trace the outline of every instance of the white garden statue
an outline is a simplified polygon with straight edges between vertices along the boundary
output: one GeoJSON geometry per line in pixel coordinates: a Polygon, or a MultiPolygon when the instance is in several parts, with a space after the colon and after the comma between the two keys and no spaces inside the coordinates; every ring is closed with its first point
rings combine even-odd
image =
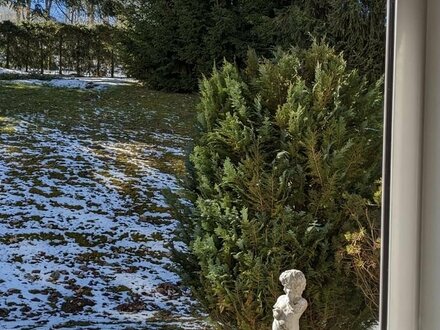
{"type": "Polygon", "coordinates": [[[274,322],[273,320],[272,330],[299,330],[299,320],[308,305],[307,300],[302,297],[302,294],[306,286],[306,279],[303,273],[298,270],[287,270],[282,273],[279,279],[284,288],[285,295],[279,297],[273,308],[273,312],[274,322]]]}

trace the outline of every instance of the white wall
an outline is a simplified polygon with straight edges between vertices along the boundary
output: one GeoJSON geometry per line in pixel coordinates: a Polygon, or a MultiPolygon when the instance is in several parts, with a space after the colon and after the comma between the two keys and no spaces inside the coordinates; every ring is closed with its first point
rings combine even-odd
{"type": "Polygon", "coordinates": [[[440,330],[440,0],[397,0],[394,65],[392,138],[390,200],[390,260],[388,282],[388,308],[386,324],[381,324],[381,329],[402,330],[440,330]]]}
{"type": "Polygon", "coordinates": [[[394,330],[419,330],[419,292],[421,189],[422,165],[422,138],[424,95],[425,43],[425,34],[426,30],[425,17],[426,13],[425,0],[397,0],[396,4],[394,44],[394,63],[388,63],[388,69],[394,69],[393,94],[388,96],[393,99],[391,164],[390,187],[390,204],[389,217],[390,221],[388,282],[387,311],[386,315],[381,315],[381,329],[394,330]]]}
{"type": "Polygon", "coordinates": [[[423,173],[422,190],[422,225],[421,248],[420,329],[427,330],[440,330],[440,0],[428,0],[427,10],[426,67],[424,121],[423,173]]]}

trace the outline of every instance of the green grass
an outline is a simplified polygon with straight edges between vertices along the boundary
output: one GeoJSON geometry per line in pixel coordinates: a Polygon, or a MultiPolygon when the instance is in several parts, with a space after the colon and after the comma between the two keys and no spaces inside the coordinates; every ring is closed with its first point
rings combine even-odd
{"type": "Polygon", "coordinates": [[[115,87],[102,91],[79,90],[20,84],[5,84],[0,82],[0,116],[10,116],[16,113],[41,113],[58,122],[68,128],[85,119],[93,123],[113,123],[116,116],[125,115],[122,121],[123,129],[138,129],[147,124],[164,133],[175,133],[187,136],[192,135],[192,124],[197,96],[193,95],[167,93],[148,90],[141,86],[127,86],[115,87]],[[100,109],[101,116],[96,116],[95,109],[100,109]],[[81,109],[81,111],[70,111],[73,109],[81,109]],[[115,113],[114,109],[123,110],[115,113]]]}
{"type": "MultiPolygon", "coordinates": [[[[113,133],[120,134],[124,132],[136,132],[139,137],[139,142],[156,144],[159,142],[149,133],[153,131],[157,133],[174,134],[185,137],[192,137],[194,133],[195,106],[198,100],[198,96],[191,94],[183,94],[152,91],[138,85],[113,87],[103,91],[57,88],[24,84],[10,84],[0,81],[0,132],[13,134],[13,128],[4,124],[4,118],[26,115],[40,115],[45,127],[49,122],[55,128],[67,131],[73,130],[86,122],[89,127],[107,126],[113,133]]],[[[164,172],[184,173],[184,159],[166,153],[160,161],[156,158],[151,159],[152,166],[164,172]]],[[[125,164],[126,171],[136,170],[135,166],[130,165],[130,160],[126,155],[122,155],[118,160],[121,164],[125,164]]],[[[107,139],[98,130],[94,133],[97,140],[103,140],[107,139]]],[[[175,146],[175,142],[163,141],[162,146],[175,146]]],[[[188,148],[188,144],[184,142],[184,147],[188,148]]]]}

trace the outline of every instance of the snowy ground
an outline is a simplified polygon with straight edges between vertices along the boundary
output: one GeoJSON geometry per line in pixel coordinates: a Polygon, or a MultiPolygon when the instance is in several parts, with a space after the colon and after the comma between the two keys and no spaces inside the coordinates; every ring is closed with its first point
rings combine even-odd
{"type": "Polygon", "coordinates": [[[108,78],[86,77],[73,77],[71,78],[56,78],[48,80],[27,79],[13,80],[8,80],[2,81],[2,83],[9,84],[24,84],[45,86],[61,88],[89,89],[95,89],[100,90],[108,88],[108,87],[126,85],[132,85],[137,83],[137,81],[133,79],[127,78],[108,78]]]}
{"type": "Polygon", "coordinates": [[[180,280],[173,269],[169,249],[176,223],[170,216],[162,192],[163,188],[177,189],[176,180],[171,172],[159,170],[181,155],[190,138],[176,134],[164,133],[148,125],[148,115],[142,119],[146,124],[130,128],[125,122],[127,116],[118,109],[97,108],[89,112],[83,109],[70,109],[65,118],[37,112],[10,113],[0,105],[0,250],[0,329],[196,329],[205,328],[187,289],[180,284],[180,280]]]}
{"type": "Polygon", "coordinates": [[[0,67],[0,75],[3,74],[17,74],[22,75],[23,73],[23,75],[27,74],[26,72],[18,70],[10,69],[8,69],[0,67]]]}
{"type": "MultiPolygon", "coordinates": [[[[119,72],[117,77],[113,78],[107,77],[85,77],[63,76],[59,76],[57,71],[51,71],[47,70],[43,73],[47,76],[43,79],[27,79],[31,73],[20,70],[8,69],[0,67],[0,82],[3,84],[22,84],[46,86],[52,87],[63,88],[86,89],[91,89],[102,90],[114,86],[124,86],[138,84],[137,80],[128,78],[124,76],[119,72]],[[19,79],[14,79],[2,80],[2,75],[10,75],[19,76],[19,79]]],[[[32,72],[38,74],[40,72],[32,72]]],[[[70,72],[64,72],[68,74],[70,72]]]]}

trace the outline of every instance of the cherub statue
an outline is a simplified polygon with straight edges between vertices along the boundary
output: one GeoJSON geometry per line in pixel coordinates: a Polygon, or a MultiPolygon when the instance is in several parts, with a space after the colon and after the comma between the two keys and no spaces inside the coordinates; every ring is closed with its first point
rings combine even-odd
{"type": "Polygon", "coordinates": [[[273,308],[273,315],[274,319],[272,327],[272,330],[299,330],[299,320],[308,305],[307,301],[301,296],[306,286],[306,279],[303,273],[298,270],[287,270],[281,274],[279,279],[284,288],[285,295],[279,297],[273,308]]]}

